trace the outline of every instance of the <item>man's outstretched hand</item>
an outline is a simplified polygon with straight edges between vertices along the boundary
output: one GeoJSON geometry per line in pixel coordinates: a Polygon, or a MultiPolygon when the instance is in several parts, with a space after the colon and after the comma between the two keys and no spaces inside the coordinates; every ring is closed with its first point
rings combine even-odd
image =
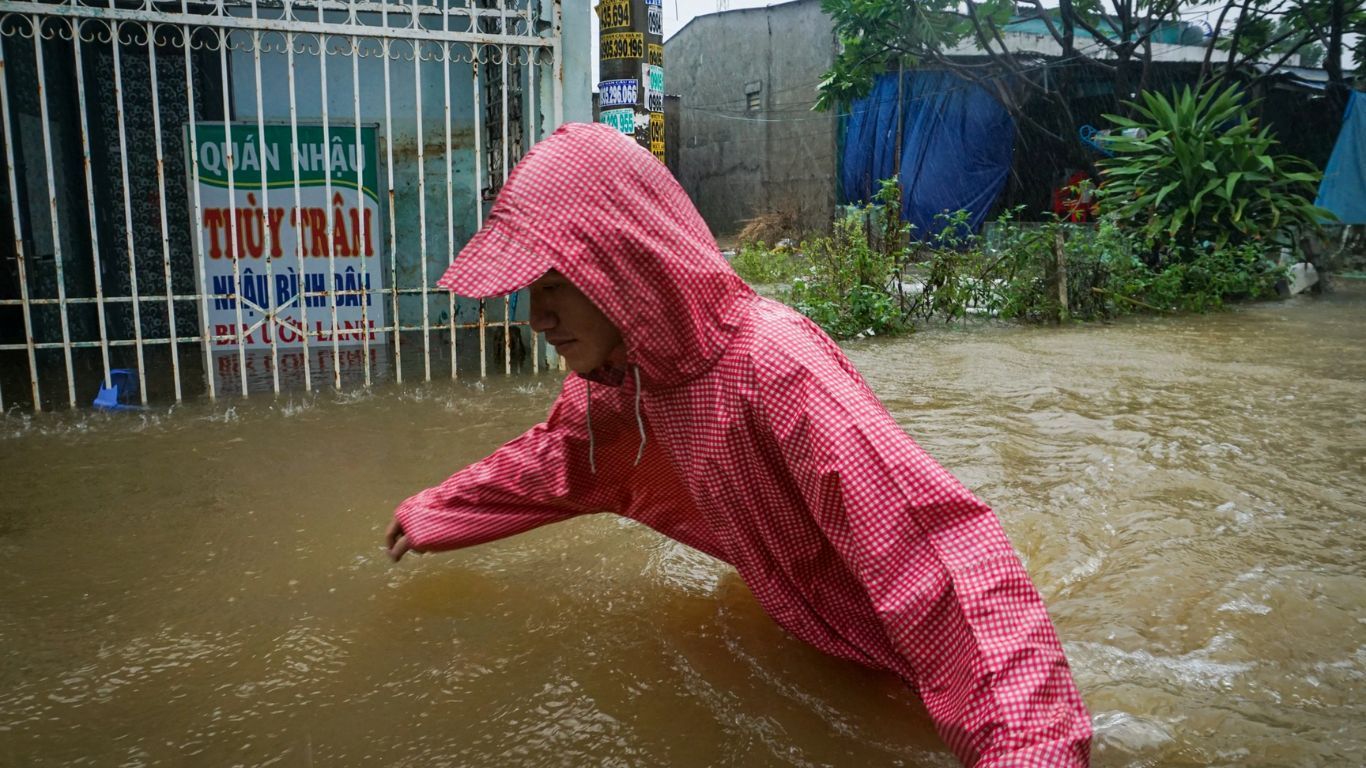
{"type": "Polygon", "coordinates": [[[409,551],[419,551],[412,546],[399,521],[395,519],[389,526],[386,533],[386,545],[387,553],[392,561],[397,562],[409,551]]]}

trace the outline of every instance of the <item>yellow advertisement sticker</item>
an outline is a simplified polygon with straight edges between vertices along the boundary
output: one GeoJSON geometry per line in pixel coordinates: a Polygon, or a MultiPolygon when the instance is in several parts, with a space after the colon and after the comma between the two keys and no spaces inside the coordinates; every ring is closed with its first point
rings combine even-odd
{"type": "Polygon", "coordinates": [[[601,29],[629,28],[631,25],[630,0],[602,0],[595,9],[599,19],[601,29]]]}
{"type": "Polygon", "coordinates": [[[645,52],[644,34],[637,32],[630,33],[613,33],[600,35],[600,59],[604,60],[615,59],[638,59],[644,56],[645,52]]]}

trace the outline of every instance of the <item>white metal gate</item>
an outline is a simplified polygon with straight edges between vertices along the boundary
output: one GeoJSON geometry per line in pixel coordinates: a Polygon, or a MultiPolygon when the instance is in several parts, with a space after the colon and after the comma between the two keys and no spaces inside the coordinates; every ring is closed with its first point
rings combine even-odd
{"type": "Polygon", "coordinates": [[[86,403],[99,389],[121,386],[121,401],[180,400],[190,394],[369,384],[376,380],[543,369],[544,345],[530,330],[516,295],[486,302],[464,301],[434,288],[434,282],[479,225],[513,164],[536,139],[562,121],[561,0],[285,0],[9,2],[0,0],[0,106],[7,173],[4,220],[14,250],[0,264],[0,409],[86,403]]]}

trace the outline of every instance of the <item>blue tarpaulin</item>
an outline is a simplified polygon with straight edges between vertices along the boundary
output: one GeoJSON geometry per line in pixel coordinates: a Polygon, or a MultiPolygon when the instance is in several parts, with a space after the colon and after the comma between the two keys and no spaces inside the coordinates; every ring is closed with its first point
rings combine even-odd
{"type": "Polygon", "coordinates": [[[1320,185],[1316,204],[1333,212],[1345,224],[1366,224],[1366,94],[1353,92],[1345,112],[1343,124],[1320,185]]]}
{"type": "MultiPolygon", "coordinates": [[[[968,210],[972,229],[979,228],[1004,185],[1012,161],[1015,131],[1014,121],[997,100],[979,86],[942,70],[905,72],[902,90],[902,153],[903,217],[916,227],[912,235],[922,239],[942,228],[935,218],[947,211],[968,210]]],[[[842,198],[847,203],[868,201],[876,193],[880,180],[893,176],[897,133],[897,75],[881,75],[869,96],[853,104],[846,124],[841,169],[842,198]]]]}

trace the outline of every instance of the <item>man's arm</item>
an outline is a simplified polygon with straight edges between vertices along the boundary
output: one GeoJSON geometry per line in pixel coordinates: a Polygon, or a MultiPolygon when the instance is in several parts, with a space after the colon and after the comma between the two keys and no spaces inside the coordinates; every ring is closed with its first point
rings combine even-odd
{"type": "Polygon", "coordinates": [[[635,433],[634,416],[629,422],[621,405],[622,393],[609,387],[593,392],[593,429],[596,445],[596,472],[590,467],[585,412],[586,384],[576,376],[569,377],[546,422],[539,424],[482,460],[459,471],[439,485],[416,494],[399,505],[386,534],[386,547],[391,558],[398,561],[409,550],[421,552],[449,550],[492,541],[585,513],[620,510],[624,504],[625,482],[632,465],[625,460],[627,438],[635,433]]]}

